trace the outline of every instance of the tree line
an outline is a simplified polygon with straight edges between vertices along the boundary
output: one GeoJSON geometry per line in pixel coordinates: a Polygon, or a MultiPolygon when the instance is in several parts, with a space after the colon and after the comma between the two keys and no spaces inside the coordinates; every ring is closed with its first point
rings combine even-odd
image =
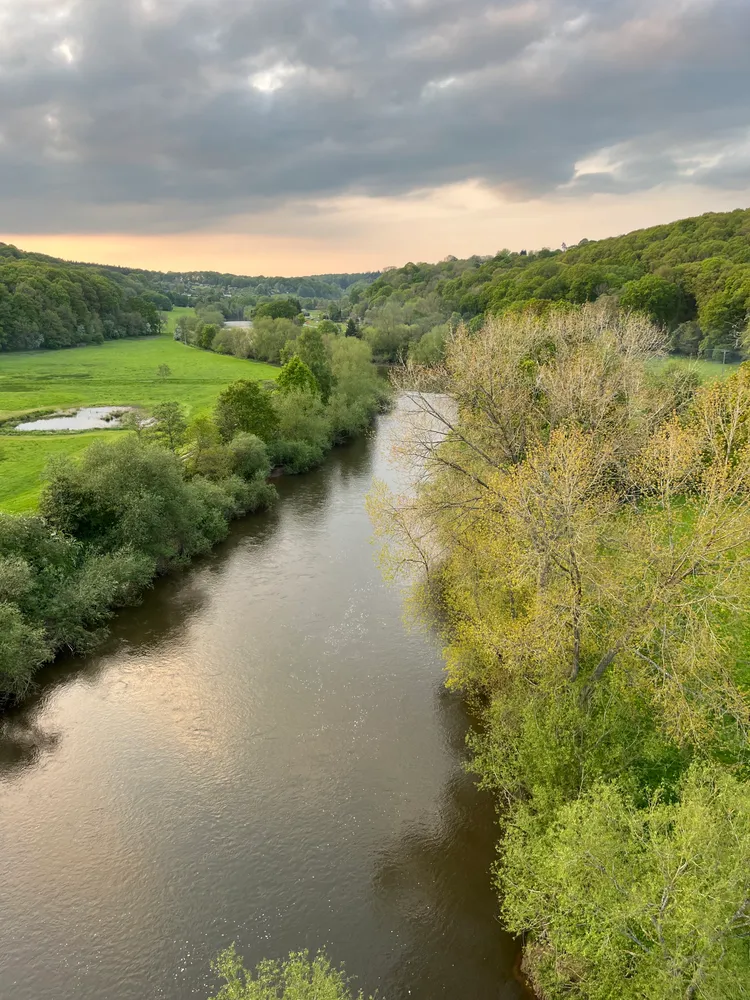
{"type": "Polygon", "coordinates": [[[408,366],[397,376],[412,402],[401,445],[422,471],[410,494],[396,497],[380,486],[370,499],[388,573],[409,572],[414,610],[442,632],[450,687],[463,691],[477,706],[482,722],[470,738],[473,769],[498,802],[502,836],[495,876],[505,927],[524,938],[524,967],[539,996],[552,1000],[727,998],[743,996],[750,978],[750,681],[746,663],[750,598],[750,364],[724,381],[700,387],[675,372],[652,376],[647,361],[664,348],[664,331],[640,314],[624,314],[601,303],[540,316],[507,312],[472,332],[461,326],[449,343],[444,363],[428,368],[408,366]]]}
{"type": "Polygon", "coordinates": [[[330,447],[364,431],[388,399],[388,386],[375,374],[367,346],[345,337],[327,345],[313,330],[273,383],[235,381],[219,396],[213,413],[188,419],[179,401],[160,403],[150,414],[131,410],[123,421],[131,433],[117,433],[113,442],[97,441],[77,460],[62,458],[49,466],[37,514],[27,515],[0,514],[0,702],[24,697],[37,671],[60,651],[84,652],[100,639],[115,608],[134,603],[155,576],[184,565],[226,536],[230,520],[272,504],[276,491],[267,480],[272,468],[299,474],[321,463],[330,447]]]}
{"type": "Polygon", "coordinates": [[[629,310],[639,311],[667,329],[669,350],[684,355],[724,358],[724,350],[735,356],[745,351],[744,337],[750,305],[750,209],[708,214],[599,241],[582,240],[577,246],[556,250],[544,249],[534,252],[502,250],[488,258],[477,257],[461,260],[451,257],[438,264],[410,263],[401,268],[388,270],[367,287],[350,292],[351,305],[377,358],[395,360],[409,356],[420,363],[442,358],[446,335],[462,321],[476,331],[487,316],[520,311],[541,314],[556,304],[563,308],[603,299],[629,310]]]}
{"type": "Polygon", "coordinates": [[[162,272],[129,267],[68,262],[44,254],[21,250],[11,245],[0,243],[0,260],[23,262],[27,265],[27,273],[45,268],[64,268],[68,271],[105,279],[116,286],[126,298],[137,298],[149,302],[161,311],[170,312],[174,306],[189,306],[213,310],[222,314],[225,319],[243,319],[247,310],[251,310],[259,304],[281,297],[295,297],[302,300],[307,308],[336,308],[336,303],[353,287],[364,287],[378,276],[380,272],[327,274],[292,278],[236,275],[211,271],[162,272]]]}
{"type": "Polygon", "coordinates": [[[58,264],[47,264],[5,257],[0,246],[0,351],[32,350],[42,348],[57,348],[102,342],[106,340],[159,334],[161,327],[161,318],[154,303],[145,298],[127,294],[113,282],[98,274],[58,264]]]}

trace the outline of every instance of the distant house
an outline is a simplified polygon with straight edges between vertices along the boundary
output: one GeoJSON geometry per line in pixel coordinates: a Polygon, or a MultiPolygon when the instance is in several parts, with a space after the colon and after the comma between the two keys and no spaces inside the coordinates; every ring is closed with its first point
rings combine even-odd
{"type": "Polygon", "coordinates": [[[252,328],[252,321],[248,320],[239,320],[237,321],[225,321],[224,326],[226,328],[235,328],[248,329],[252,328]]]}

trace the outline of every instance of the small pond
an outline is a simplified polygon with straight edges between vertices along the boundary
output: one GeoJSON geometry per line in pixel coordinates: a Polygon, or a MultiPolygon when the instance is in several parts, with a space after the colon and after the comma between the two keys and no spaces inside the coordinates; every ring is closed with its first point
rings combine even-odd
{"type": "Polygon", "coordinates": [[[61,431],[118,428],[120,424],[119,416],[126,411],[129,407],[113,407],[91,407],[83,408],[72,414],[60,414],[42,418],[16,425],[15,430],[22,431],[61,431]]]}

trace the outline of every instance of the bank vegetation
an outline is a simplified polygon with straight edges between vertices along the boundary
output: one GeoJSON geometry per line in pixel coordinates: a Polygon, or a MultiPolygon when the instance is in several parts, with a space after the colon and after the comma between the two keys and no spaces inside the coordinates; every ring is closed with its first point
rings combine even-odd
{"type": "Polygon", "coordinates": [[[123,419],[130,432],[112,432],[113,442],[98,440],[77,459],[62,457],[50,464],[37,513],[28,515],[0,514],[0,705],[12,702],[27,694],[39,669],[61,652],[84,653],[100,640],[115,609],[135,602],[156,576],[187,564],[226,536],[231,519],[270,506],[277,493],[268,478],[273,469],[291,474],[305,472],[320,464],[331,447],[365,432],[388,399],[388,388],[373,368],[369,348],[349,337],[327,342],[313,330],[272,383],[236,380],[220,394],[212,415],[199,415],[190,422],[180,401],[165,401],[146,411],[130,411],[123,419]]]}
{"type": "Polygon", "coordinates": [[[680,369],[650,376],[649,363],[665,349],[664,336],[646,317],[598,305],[492,318],[473,334],[462,325],[447,342],[445,362],[427,369],[411,365],[399,373],[400,386],[411,393],[412,411],[399,448],[415,469],[413,489],[400,497],[378,486],[370,500],[388,573],[409,572],[414,610],[442,632],[449,686],[469,696],[481,711],[482,725],[471,737],[473,769],[499,803],[500,841],[495,875],[504,925],[524,938],[524,969],[539,996],[546,999],[717,1000],[747,996],[750,979],[750,711],[747,664],[750,533],[750,365],[723,381],[700,387],[680,369]]]}

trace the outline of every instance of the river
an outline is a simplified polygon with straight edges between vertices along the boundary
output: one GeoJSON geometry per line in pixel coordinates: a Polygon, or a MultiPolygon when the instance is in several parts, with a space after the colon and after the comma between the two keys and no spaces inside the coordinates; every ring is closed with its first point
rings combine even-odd
{"type": "Polygon", "coordinates": [[[38,695],[0,726],[0,996],[21,1000],[177,1000],[205,996],[217,985],[208,968],[217,951],[235,940],[248,964],[295,949],[325,946],[367,992],[378,989],[382,1000],[519,1000],[524,995],[513,974],[518,948],[500,929],[490,879],[496,833],[491,800],[477,791],[462,766],[467,717],[460,699],[443,691],[440,651],[433,637],[404,627],[401,594],[381,581],[363,501],[375,477],[394,481],[389,444],[399,425],[394,415],[382,418],[373,437],[337,451],[316,474],[279,481],[280,502],[273,512],[239,521],[227,542],[189,570],[159,581],[142,605],[117,615],[110,638],[90,657],[55,664],[42,675],[38,695]]]}

